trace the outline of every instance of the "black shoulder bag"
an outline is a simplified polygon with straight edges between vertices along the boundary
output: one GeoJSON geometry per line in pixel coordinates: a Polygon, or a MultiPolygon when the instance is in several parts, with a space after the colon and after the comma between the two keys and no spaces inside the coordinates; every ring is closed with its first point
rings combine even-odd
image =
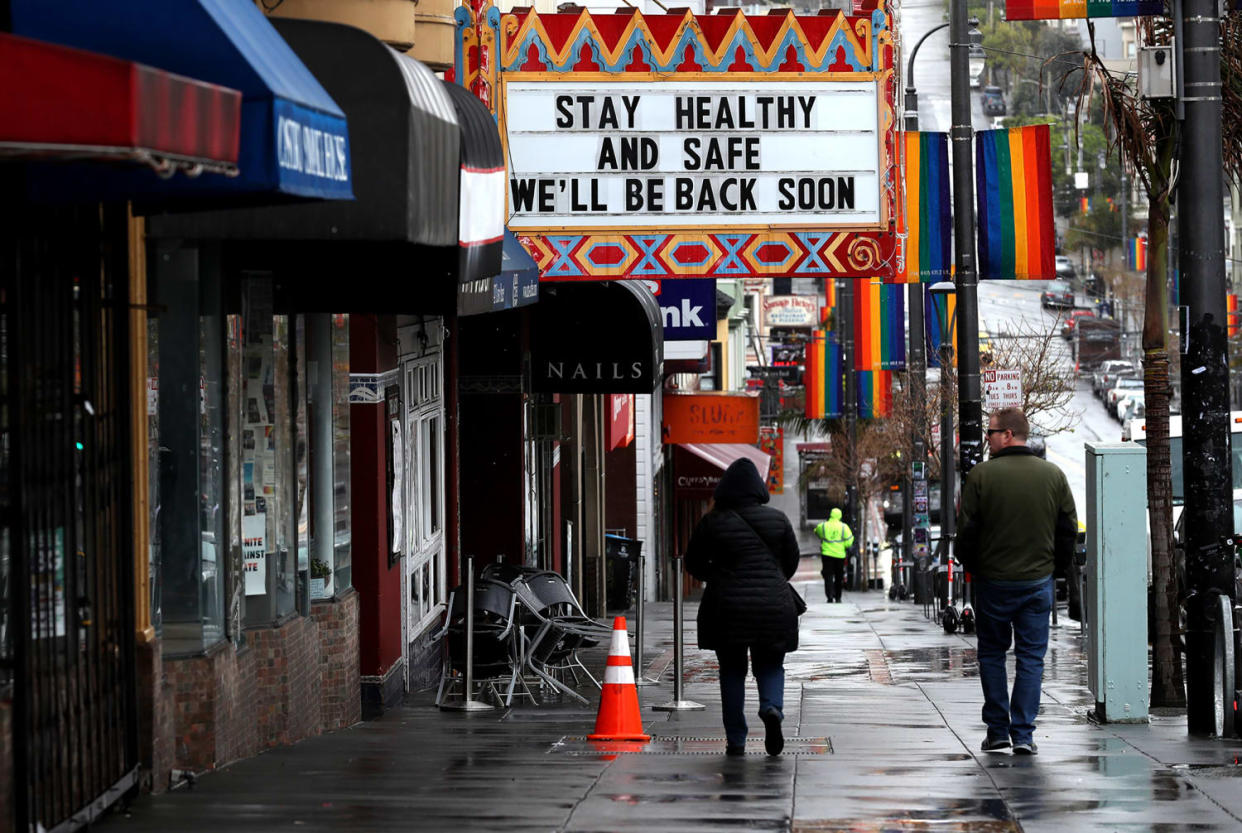
{"type": "MultiPolygon", "coordinates": [[[[771,555],[779,573],[780,573],[780,561],[767,543],[741,515],[734,511],[730,510],[743,524],[749,531],[771,555]]],[[[786,580],[785,583],[791,595],[797,616],[801,616],[807,611],[808,607],[804,599],[792,584],[786,580]]],[[[782,580],[785,577],[781,573],[782,580]]]]}

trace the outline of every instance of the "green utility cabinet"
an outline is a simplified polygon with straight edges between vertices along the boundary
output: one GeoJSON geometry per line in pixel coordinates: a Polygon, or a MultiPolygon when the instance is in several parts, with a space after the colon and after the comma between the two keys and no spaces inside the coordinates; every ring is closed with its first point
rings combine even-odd
{"type": "Polygon", "coordinates": [[[1146,449],[1135,442],[1085,444],[1087,487],[1087,559],[1085,575],[1085,602],[1087,606],[1088,685],[1096,700],[1096,717],[1102,722],[1147,722],[1149,702],[1146,585],[1147,538],[1146,449]]]}

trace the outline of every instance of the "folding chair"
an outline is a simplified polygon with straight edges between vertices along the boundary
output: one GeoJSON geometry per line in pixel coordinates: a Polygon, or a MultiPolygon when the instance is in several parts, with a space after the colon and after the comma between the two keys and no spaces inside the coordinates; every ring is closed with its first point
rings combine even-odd
{"type": "MultiPolygon", "coordinates": [[[[500,582],[483,579],[476,584],[474,598],[474,677],[497,701],[509,707],[517,684],[521,683],[525,696],[534,697],[522,678],[518,630],[515,624],[516,596],[512,588],[500,582]],[[503,697],[496,685],[505,683],[507,687],[503,697]]],[[[460,586],[451,591],[445,625],[437,635],[444,643],[441,678],[435,702],[439,707],[447,691],[465,678],[466,589],[460,586]]]]}
{"type": "Polygon", "coordinates": [[[538,625],[535,635],[525,647],[525,663],[537,676],[557,689],[585,703],[586,699],[555,677],[567,672],[573,676],[575,685],[579,682],[578,669],[599,689],[601,684],[578,658],[577,652],[580,648],[598,645],[600,641],[611,637],[611,627],[587,616],[563,578],[559,574],[544,571],[519,578],[512,585],[517,598],[534,624],[538,625]]]}

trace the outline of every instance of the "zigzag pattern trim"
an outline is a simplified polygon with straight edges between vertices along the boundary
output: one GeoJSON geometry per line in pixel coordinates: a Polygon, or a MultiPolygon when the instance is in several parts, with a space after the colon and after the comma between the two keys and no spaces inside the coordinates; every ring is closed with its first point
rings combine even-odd
{"type": "Polygon", "coordinates": [[[767,232],[677,233],[518,235],[538,267],[543,280],[577,280],[712,277],[730,278],[747,277],[825,276],[893,279],[893,236],[878,232],[767,232]]]}

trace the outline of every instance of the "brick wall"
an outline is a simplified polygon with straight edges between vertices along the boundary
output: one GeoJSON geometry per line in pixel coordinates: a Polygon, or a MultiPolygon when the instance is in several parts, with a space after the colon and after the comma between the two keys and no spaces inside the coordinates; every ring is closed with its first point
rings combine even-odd
{"type": "Polygon", "coordinates": [[[139,641],[136,650],[136,661],[138,680],[139,746],[143,778],[142,789],[160,793],[167,787],[174,762],[174,735],[175,727],[173,701],[171,696],[172,684],[163,671],[162,646],[158,640],[147,642],[139,641]]]}
{"type": "Polygon", "coordinates": [[[13,803],[14,791],[12,763],[13,759],[12,744],[11,708],[12,704],[10,700],[0,700],[0,831],[12,830],[15,826],[15,808],[13,803]]]}
{"type": "Polygon", "coordinates": [[[357,722],[359,707],[357,601],[354,595],[311,617],[295,617],[278,628],[247,629],[244,648],[237,652],[231,643],[219,643],[200,656],[163,659],[164,699],[171,725],[173,767],[193,771],[205,771],[255,754],[271,746],[292,744],[324,730],[357,722]],[[323,698],[325,689],[330,694],[327,706],[323,698]]]}
{"type": "Polygon", "coordinates": [[[318,627],[321,692],[321,713],[320,726],[323,731],[330,731],[352,725],[361,720],[359,645],[358,615],[359,611],[359,594],[351,589],[343,598],[332,601],[315,602],[312,606],[312,615],[318,627]]]}

